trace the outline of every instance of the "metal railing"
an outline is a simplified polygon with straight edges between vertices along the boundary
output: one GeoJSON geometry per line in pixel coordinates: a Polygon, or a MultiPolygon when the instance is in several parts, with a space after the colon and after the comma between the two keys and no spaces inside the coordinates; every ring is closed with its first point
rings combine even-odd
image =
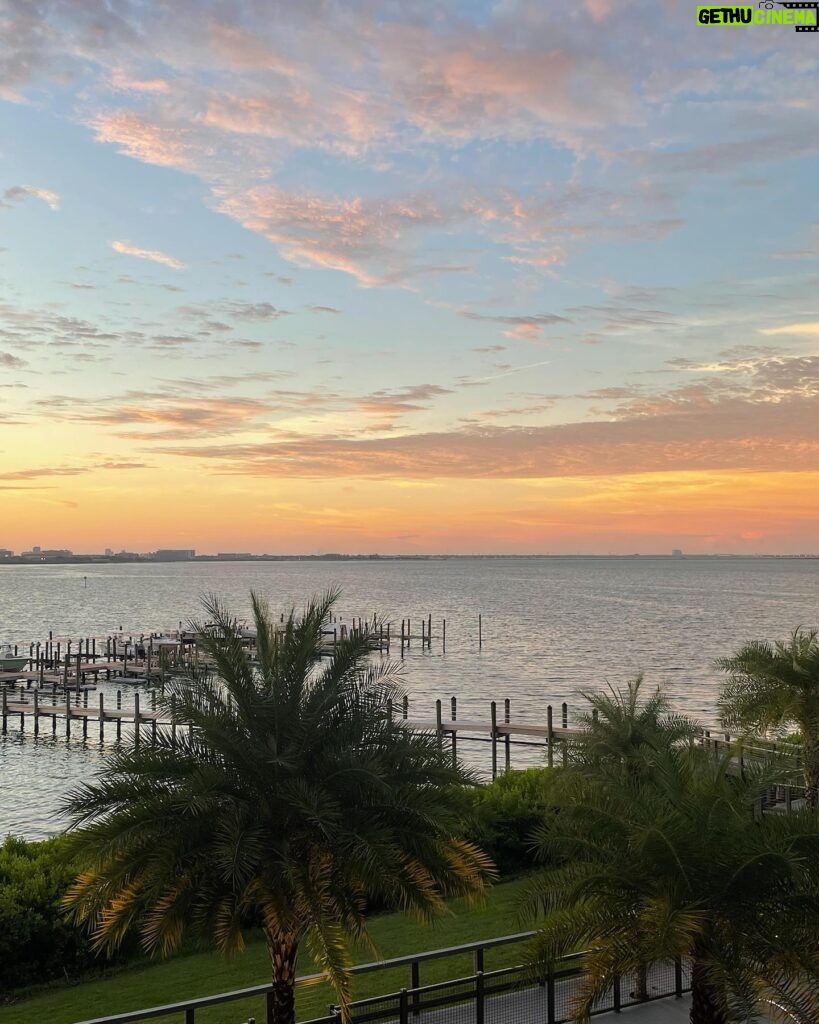
{"type": "MultiPolygon", "coordinates": [[[[570,1009],[583,975],[582,952],[563,958],[559,968],[540,978],[523,964],[485,971],[485,951],[526,942],[536,934],[530,931],[354,966],[349,973],[356,975],[408,967],[408,987],[353,1002],[350,1008],[352,1024],[513,1024],[563,1024],[571,1019],[570,1009]],[[421,965],[435,960],[466,955],[472,955],[474,971],[470,975],[425,985],[420,984],[421,965]]],[[[198,1010],[256,998],[268,1024],[273,1020],[273,985],[266,983],[255,986],[99,1018],[82,1024],[126,1024],[165,1017],[183,1018],[185,1024],[195,1024],[198,1010]]],[[[593,1013],[618,1012],[621,1008],[650,1000],[681,995],[690,989],[689,971],[684,962],[651,965],[641,987],[636,977],[617,978],[604,998],[596,1003],[593,1013]]],[[[304,1024],[340,1024],[340,1010],[331,1004],[326,1015],[309,1020],[304,1024]]],[[[296,983],[298,989],[325,981],[323,973],[300,977],[296,983]]]]}

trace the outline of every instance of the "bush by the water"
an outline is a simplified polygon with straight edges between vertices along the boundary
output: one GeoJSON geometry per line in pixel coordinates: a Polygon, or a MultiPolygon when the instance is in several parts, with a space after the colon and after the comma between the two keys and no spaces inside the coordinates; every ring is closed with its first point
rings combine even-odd
{"type": "Polygon", "coordinates": [[[98,961],[83,933],[62,916],[60,902],[77,871],[67,854],[65,840],[57,838],[41,842],[29,842],[9,836],[0,847],[0,992],[58,977],[73,977],[98,961]]]}
{"type": "Polygon", "coordinates": [[[514,875],[531,870],[537,863],[531,836],[553,807],[553,801],[547,797],[547,782],[551,769],[543,767],[509,772],[501,775],[490,784],[476,787],[469,791],[469,808],[466,813],[468,837],[479,844],[493,859],[501,875],[514,875]]]}

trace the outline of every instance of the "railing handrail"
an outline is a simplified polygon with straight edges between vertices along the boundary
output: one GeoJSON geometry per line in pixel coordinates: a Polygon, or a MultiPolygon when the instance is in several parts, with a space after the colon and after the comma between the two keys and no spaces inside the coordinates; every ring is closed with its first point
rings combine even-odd
{"type": "MultiPolygon", "coordinates": [[[[133,1011],[87,1020],[79,1024],[127,1024],[197,1009],[266,994],[274,989],[271,981],[257,985],[133,1011]]],[[[363,974],[466,953],[522,942],[534,937],[536,931],[526,931],[449,947],[444,947],[353,966],[349,970],[349,974],[363,974]]],[[[296,987],[305,987],[327,981],[323,972],[300,977],[296,981],[296,987]]],[[[572,954],[568,959],[575,959],[580,954],[572,954]]]]}

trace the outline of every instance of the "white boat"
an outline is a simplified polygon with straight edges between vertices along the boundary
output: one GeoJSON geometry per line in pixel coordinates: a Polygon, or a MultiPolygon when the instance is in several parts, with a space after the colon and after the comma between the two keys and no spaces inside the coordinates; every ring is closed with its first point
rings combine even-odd
{"type": "Polygon", "coordinates": [[[29,662],[29,657],[25,655],[20,655],[16,654],[13,646],[9,644],[0,646],[0,671],[6,672],[23,671],[27,666],[29,662]]]}

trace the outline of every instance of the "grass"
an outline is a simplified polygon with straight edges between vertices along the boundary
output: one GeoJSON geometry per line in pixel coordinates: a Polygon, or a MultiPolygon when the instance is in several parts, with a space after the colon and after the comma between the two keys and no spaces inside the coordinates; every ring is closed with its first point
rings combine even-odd
{"type": "MultiPolygon", "coordinates": [[[[0,1024],[29,1024],[34,1019],[54,1024],[67,1024],[264,983],[269,979],[269,965],[264,944],[255,936],[242,956],[228,962],[215,953],[198,952],[122,970],[99,979],[47,988],[0,1009],[0,1024]]],[[[370,930],[379,955],[361,949],[356,956],[357,963],[478,941],[523,930],[517,916],[517,904],[523,881],[511,881],[494,886],[484,904],[474,908],[455,902],[453,913],[428,926],[399,913],[374,917],[370,930]]],[[[239,1024],[251,1017],[264,1021],[264,1000],[256,997],[197,1011],[196,1024],[239,1024]]],[[[355,978],[354,996],[359,999],[409,986],[409,968],[395,968],[355,978]]],[[[465,955],[421,964],[422,985],[473,973],[471,956],[465,955]]],[[[304,1021],[325,1014],[334,996],[324,983],[298,989],[297,998],[298,1019],[304,1021]]],[[[517,945],[486,952],[487,971],[519,962],[522,948],[517,945]]],[[[316,972],[306,954],[299,958],[299,976],[316,972]]],[[[180,1016],[156,1018],[178,1024],[180,1016]]]]}

